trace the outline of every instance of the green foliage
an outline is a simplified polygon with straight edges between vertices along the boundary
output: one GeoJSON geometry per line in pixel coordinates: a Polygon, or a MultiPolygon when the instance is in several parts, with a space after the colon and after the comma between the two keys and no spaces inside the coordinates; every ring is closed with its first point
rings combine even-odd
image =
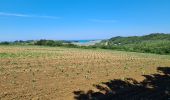
{"type": "Polygon", "coordinates": [[[75,45],[70,43],[70,42],[65,41],[61,41],[47,40],[40,40],[38,41],[37,41],[33,44],[35,45],[48,46],[54,46],[52,47],[57,46],[71,47],[78,47],[75,45]]]}
{"type": "Polygon", "coordinates": [[[39,45],[50,46],[62,46],[62,42],[61,41],[47,40],[40,40],[36,42],[35,41],[35,45],[39,45]]]}
{"type": "Polygon", "coordinates": [[[115,37],[108,40],[105,40],[100,43],[96,44],[96,46],[97,46],[104,49],[112,49],[119,50],[130,51],[148,53],[166,54],[170,54],[170,34],[156,33],[154,34],[152,34],[143,36],[139,36],[123,37],[115,37]]]}
{"type": "Polygon", "coordinates": [[[55,46],[60,46],[72,48],[76,48],[91,49],[99,48],[106,49],[110,49],[119,50],[128,51],[139,52],[148,53],[165,54],[170,54],[170,34],[158,33],[154,33],[152,34],[151,34],[143,36],[137,36],[123,37],[117,36],[119,37],[114,37],[108,40],[104,40],[99,43],[94,44],[96,45],[84,46],[80,46],[73,44],[72,43],[68,41],[64,41],[48,40],[40,40],[36,41],[32,40],[24,41],[21,40],[12,42],[0,42],[0,45],[33,45],[48,46],[57,47],[55,46]]]}
{"type": "Polygon", "coordinates": [[[18,41],[10,42],[6,42],[8,41],[2,42],[0,42],[0,45],[33,45],[35,41],[33,40],[29,40],[25,41],[21,40],[16,40],[18,41]]]}
{"type": "Polygon", "coordinates": [[[3,42],[0,42],[0,45],[9,45],[11,43],[9,42],[5,42],[7,41],[3,42]]]}

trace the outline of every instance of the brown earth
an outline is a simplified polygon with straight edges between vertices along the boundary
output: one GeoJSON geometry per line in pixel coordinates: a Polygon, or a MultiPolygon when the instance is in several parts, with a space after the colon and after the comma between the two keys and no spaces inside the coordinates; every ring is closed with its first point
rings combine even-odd
{"type": "Polygon", "coordinates": [[[73,100],[75,95],[74,91],[84,90],[85,91],[91,90],[96,91],[100,91],[92,86],[95,84],[99,84],[102,82],[106,82],[115,79],[119,79],[132,78],[140,82],[140,81],[144,81],[145,77],[141,75],[148,75],[158,73],[156,68],[161,67],[170,66],[170,56],[162,55],[149,54],[128,52],[117,51],[105,50],[87,50],[81,49],[61,48],[47,47],[25,46],[0,46],[0,100],[73,100]]]}

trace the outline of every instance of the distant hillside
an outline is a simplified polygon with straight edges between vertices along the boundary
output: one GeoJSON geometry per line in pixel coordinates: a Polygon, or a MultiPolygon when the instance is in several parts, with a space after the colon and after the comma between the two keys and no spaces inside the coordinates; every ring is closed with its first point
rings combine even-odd
{"type": "Polygon", "coordinates": [[[170,34],[160,33],[154,33],[152,34],[151,34],[143,36],[137,36],[123,37],[119,36],[115,37],[112,38],[107,40],[103,40],[99,43],[92,43],[95,45],[80,45],[74,44],[69,41],[51,40],[32,40],[22,41],[22,40],[11,42],[0,42],[0,45],[33,45],[46,46],[50,46],[54,47],[61,46],[65,47],[78,48],[88,49],[97,48],[107,49],[120,50],[126,51],[139,52],[148,53],[165,54],[170,54],[170,34]]]}
{"type": "Polygon", "coordinates": [[[106,49],[113,49],[129,51],[142,52],[154,53],[161,54],[170,54],[170,34],[160,33],[155,33],[151,34],[143,36],[138,36],[122,37],[121,36],[110,38],[112,39],[104,40],[101,42],[95,45],[98,47],[106,49]]]}

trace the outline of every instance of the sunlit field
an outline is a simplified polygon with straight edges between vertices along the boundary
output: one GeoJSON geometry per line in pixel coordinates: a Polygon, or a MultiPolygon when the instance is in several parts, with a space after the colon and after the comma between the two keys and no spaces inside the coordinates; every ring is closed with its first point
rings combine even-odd
{"type": "Polygon", "coordinates": [[[0,46],[0,100],[30,100],[28,99],[37,100],[74,100],[74,91],[78,91],[80,90],[87,91],[89,90],[98,91],[93,85],[115,79],[119,79],[123,80],[126,78],[132,78],[138,81],[143,81],[145,77],[141,75],[148,75],[152,74],[157,73],[157,67],[166,67],[170,66],[170,55],[161,55],[145,53],[140,53],[119,51],[96,49],[79,49],[73,48],[55,47],[33,46],[0,46]]]}

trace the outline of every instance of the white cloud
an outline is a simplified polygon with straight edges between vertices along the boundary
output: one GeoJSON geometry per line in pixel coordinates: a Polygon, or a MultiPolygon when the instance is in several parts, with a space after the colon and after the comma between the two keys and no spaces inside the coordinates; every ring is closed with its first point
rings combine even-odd
{"type": "Polygon", "coordinates": [[[90,19],[91,22],[104,23],[114,23],[118,21],[115,20],[109,20],[97,19],[90,19]]]}
{"type": "Polygon", "coordinates": [[[52,16],[45,16],[41,15],[43,16],[39,15],[32,15],[24,14],[16,13],[12,13],[0,12],[0,16],[8,16],[19,17],[32,18],[41,18],[54,19],[60,19],[60,17],[52,16]]]}

